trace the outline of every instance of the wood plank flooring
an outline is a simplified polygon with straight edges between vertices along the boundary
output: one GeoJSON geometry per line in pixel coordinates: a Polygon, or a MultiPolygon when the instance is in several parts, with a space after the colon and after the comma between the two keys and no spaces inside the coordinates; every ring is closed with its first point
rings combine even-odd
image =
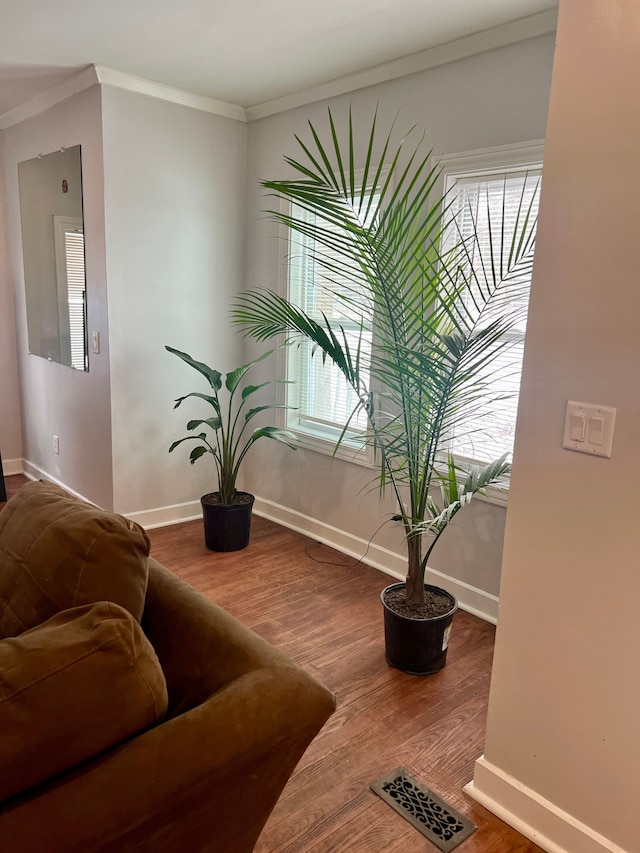
{"type": "MultiPolygon", "coordinates": [[[[205,549],[201,522],[191,522],[149,531],[154,557],[214,600],[318,678],[337,695],[337,710],[311,745],[285,789],[256,847],[256,853],[435,853],[437,848],[367,788],[370,783],[401,766],[479,826],[477,831],[457,848],[462,853],[536,853],[541,850],[464,794],[461,788],[472,778],[475,759],[482,754],[494,635],[494,627],[462,611],[455,615],[446,668],[434,676],[411,677],[389,667],[384,660],[382,614],[379,593],[392,579],[365,565],[352,568],[315,562],[310,555],[322,560],[351,563],[348,557],[256,516],[248,549],[225,555],[205,549]]],[[[6,478],[9,497],[25,480],[21,475],[6,478]]]]}

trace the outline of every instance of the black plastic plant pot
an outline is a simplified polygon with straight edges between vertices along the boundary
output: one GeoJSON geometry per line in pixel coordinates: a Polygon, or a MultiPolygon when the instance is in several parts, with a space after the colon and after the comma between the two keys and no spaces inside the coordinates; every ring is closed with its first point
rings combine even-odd
{"type": "Polygon", "coordinates": [[[219,503],[219,493],[215,492],[202,496],[201,501],[203,516],[206,548],[215,551],[226,552],[241,550],[249,544],[252,510],[254,496],[245,492],[237,492],[238,503],[227,505],[219,503]]]}
{"type": "Polygon", "coordinates": [[[384,613],[385,645],[385,656],[388,664],[411,675],[428,675],[438,672],[445,665],[452,622],[459,605],[455,597],[441,588],[425,584],[425,591],[434,591],[450,600],[451,608],[442,616],[423,618],[410,618],[396,613],[386,605],[385,596],[387,592],[405,588],[405,583],[396,583],[385,588],[381,594],[384,613]]]}

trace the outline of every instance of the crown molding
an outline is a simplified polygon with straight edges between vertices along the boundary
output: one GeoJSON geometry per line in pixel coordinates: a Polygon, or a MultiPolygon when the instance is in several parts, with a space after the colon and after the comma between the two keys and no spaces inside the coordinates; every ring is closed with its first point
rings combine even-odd
{"type": "Polygon", "coordinates": [[[103,66],[97,65],[95,67],[98,83],[104,84],[178,104],[213,114],[243,122],[247,121],[246,112],[244,108],[240,106],[193,93],[122,72],[103,66]]]}
{"type": "Polygon", "coordinates": [[[358,73],[340,78],[327,83],[257,104],[246,109],[246,115],[249,122],[319,101],[385,82],[499,48],[555,32],[557,27],[557,9],[552,9],[467,36],[463,38],[405,57],[387,62],[358,73]]]}
{"type": "Polygon", "coordinates": [[[0,131],[32,117],[96,84],[113,86],[125,90],[167,101],[242,122],[248,122],[415,73],[506,46],[555,32],[557,24],[557,10],[553,9],[505,24],[405,57],[295,93],[257,104],[246,109],[238,105],[199,95],[99,65],[86,66],[61,82],[0,116],[0,131]]]}
{"type": "Polygon", "coordinates": [[[83,68],[52,87],[37,95],[20,105],[0,115],[0,131],[43,112],[56,104],[64,101],[76,94],[97,84],[98,80],[95,66],[91,65],[83,68]]]}
{"type": "Polygon", "coordinates": [[[92,65],[84,68],[42,93],[0,116],[0,131],[36,115],[80,92],[94,85],[108,85],[236,120],[246,122],[246,112],[242,107],[185,91],[99,65],[92,65]]]}

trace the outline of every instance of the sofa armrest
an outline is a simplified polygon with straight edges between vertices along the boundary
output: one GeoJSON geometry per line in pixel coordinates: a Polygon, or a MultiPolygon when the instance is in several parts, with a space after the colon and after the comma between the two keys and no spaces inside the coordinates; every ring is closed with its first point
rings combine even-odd
{"type": "Polygon", "coordinates": [[[157,654],[167,681],[170,717],[196,706],[227,684],[247,673],[257,669],[295,666],[289,659],[228,613],[154,560],[149,559],[149,581],[142,625],[157,654]]]}
{"type": "Polygon", "coordinates": [[[328,691],[296,667],[286,666],[252,670],[230,682],[201,704],[79,768],[4,804],[0,814],[0,833],[4,849],[13,853],[28,853],[45,849],[50,853],[146,851],[158,853],[180,850],[249,853],[292,771],[311,740],[334,710],[334,698],[328,691]]]}

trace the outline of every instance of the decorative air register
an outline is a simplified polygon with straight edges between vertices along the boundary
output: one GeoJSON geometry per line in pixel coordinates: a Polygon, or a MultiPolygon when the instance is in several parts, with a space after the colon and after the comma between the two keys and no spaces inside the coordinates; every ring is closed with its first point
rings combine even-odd
{"type": "Polygon", "coordinates": [[[444,853],[451,851],[471,835],[477,828],[474,824],[450,806],[436,794],[417,781],[401,767],[370,785],[371,789],[409,822],[444,853]]]}

